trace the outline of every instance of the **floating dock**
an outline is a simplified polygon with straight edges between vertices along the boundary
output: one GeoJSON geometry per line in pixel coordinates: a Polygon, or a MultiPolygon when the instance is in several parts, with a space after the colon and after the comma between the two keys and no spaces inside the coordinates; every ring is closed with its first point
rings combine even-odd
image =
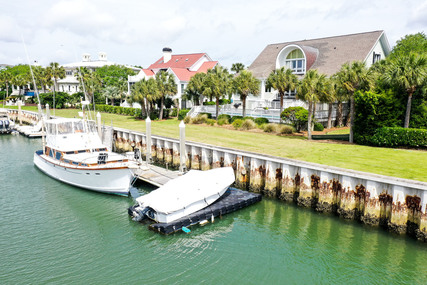
{"type": "Polygon", "coordinates": [[[150,229],[159,233],[167,235],[171,234],[194,225],[200,224],[202,225],[213,220],[213,219],[244,208],[262,200],[262,195],[260,194],[244,191],[239,189],[230,187],[221,198],[209,206],[185,217],[170,223],[154,223],[149,226],[150,229]]]}
{"type": "Polygon", "coordinates": [[[163,185],[170,180],[178,177],[179,175],[179,171],[174,171],[170,170],[157,166],[152,165],[150,164],[149,166],[145,168],[143,167],[137,170],[135,174],[138,179],[153,185],[159,187],[163,185]]]}

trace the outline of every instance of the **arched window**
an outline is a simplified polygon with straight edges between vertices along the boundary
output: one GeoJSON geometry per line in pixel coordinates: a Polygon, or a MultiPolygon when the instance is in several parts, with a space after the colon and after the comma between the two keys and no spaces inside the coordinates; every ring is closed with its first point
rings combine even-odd
{"type": "Polygon", "coordinates": [[[285,62],[285,66],[290,69],[296,74],[304,74],[305,72],[305,58],[303,52],[299,49],[293,49],[287,56],[285,62]]]}

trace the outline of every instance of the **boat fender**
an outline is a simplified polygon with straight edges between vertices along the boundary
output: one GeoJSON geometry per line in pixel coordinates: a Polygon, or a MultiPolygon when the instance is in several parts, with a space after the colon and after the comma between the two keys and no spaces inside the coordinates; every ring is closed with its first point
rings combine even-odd
{"type": "Polygon", "coordinates": [[[184,226],[181,228],[183,232],[187,233],[187,234],[191,232],[192,231],[188,228],[184,226]]]}

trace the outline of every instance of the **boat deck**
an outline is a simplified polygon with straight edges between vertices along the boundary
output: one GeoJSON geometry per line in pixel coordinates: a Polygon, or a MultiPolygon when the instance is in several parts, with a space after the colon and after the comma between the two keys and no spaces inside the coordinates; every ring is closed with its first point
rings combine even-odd
{"type": "Polygon", "coordinates": [[[135,173],[138,179],[146,182],[155,186],[159,187],[163,185],[169,181],[179,176],[179,171],[174,171],[163,168],[158,166],[150,165],[147,169],[142,168],[138,169],[135,173]]]}
{"type": "Polygon", "coordinates": [[[174,233],[183,229],[183,227],[187,227],[198,224],[203,224],[209,221],[213,218],[221,217],[229,213],[242,209],[262,200],[262,194],[253,193],[230,187],[222,197],[209,206],[183,218],[169,223],[155,223],[150,225],[149,228],[154,231],[167,235],[174,233]]]}

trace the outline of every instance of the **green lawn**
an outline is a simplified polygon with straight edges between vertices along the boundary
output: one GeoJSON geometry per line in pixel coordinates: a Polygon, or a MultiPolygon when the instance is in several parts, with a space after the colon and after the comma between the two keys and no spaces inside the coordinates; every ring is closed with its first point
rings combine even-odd
{"type": "MultiPolygon", "coordinates": [[[[199,142],[220,146],[300,160],[328,165],[361,171],[422,181],[427,182],[427,151],[382,148],[336,143],[329,143],[310,141],[300,137],[284,137],[262,133],[258,133],[239,131],[218,127],[213,127],[202,125],[186,125],[186,139],[190,141],[199,142]]],[[[113,122],[113,126],[145,132],[145,121],[137,120],[132,117],[103,113],[102,120],[108,126],[113,122]]],[[[179,122],[175,119],[169,120],[152,122],[152,134],[175,138],[179,138],[179,122]]],[[[71,117],[77,116],[79,110],[70,109],[66,110],[56,110],[56,116],[71,117]]],[[[24,107],[29,108],[36,111],[35,107],[24,107]]]]}

